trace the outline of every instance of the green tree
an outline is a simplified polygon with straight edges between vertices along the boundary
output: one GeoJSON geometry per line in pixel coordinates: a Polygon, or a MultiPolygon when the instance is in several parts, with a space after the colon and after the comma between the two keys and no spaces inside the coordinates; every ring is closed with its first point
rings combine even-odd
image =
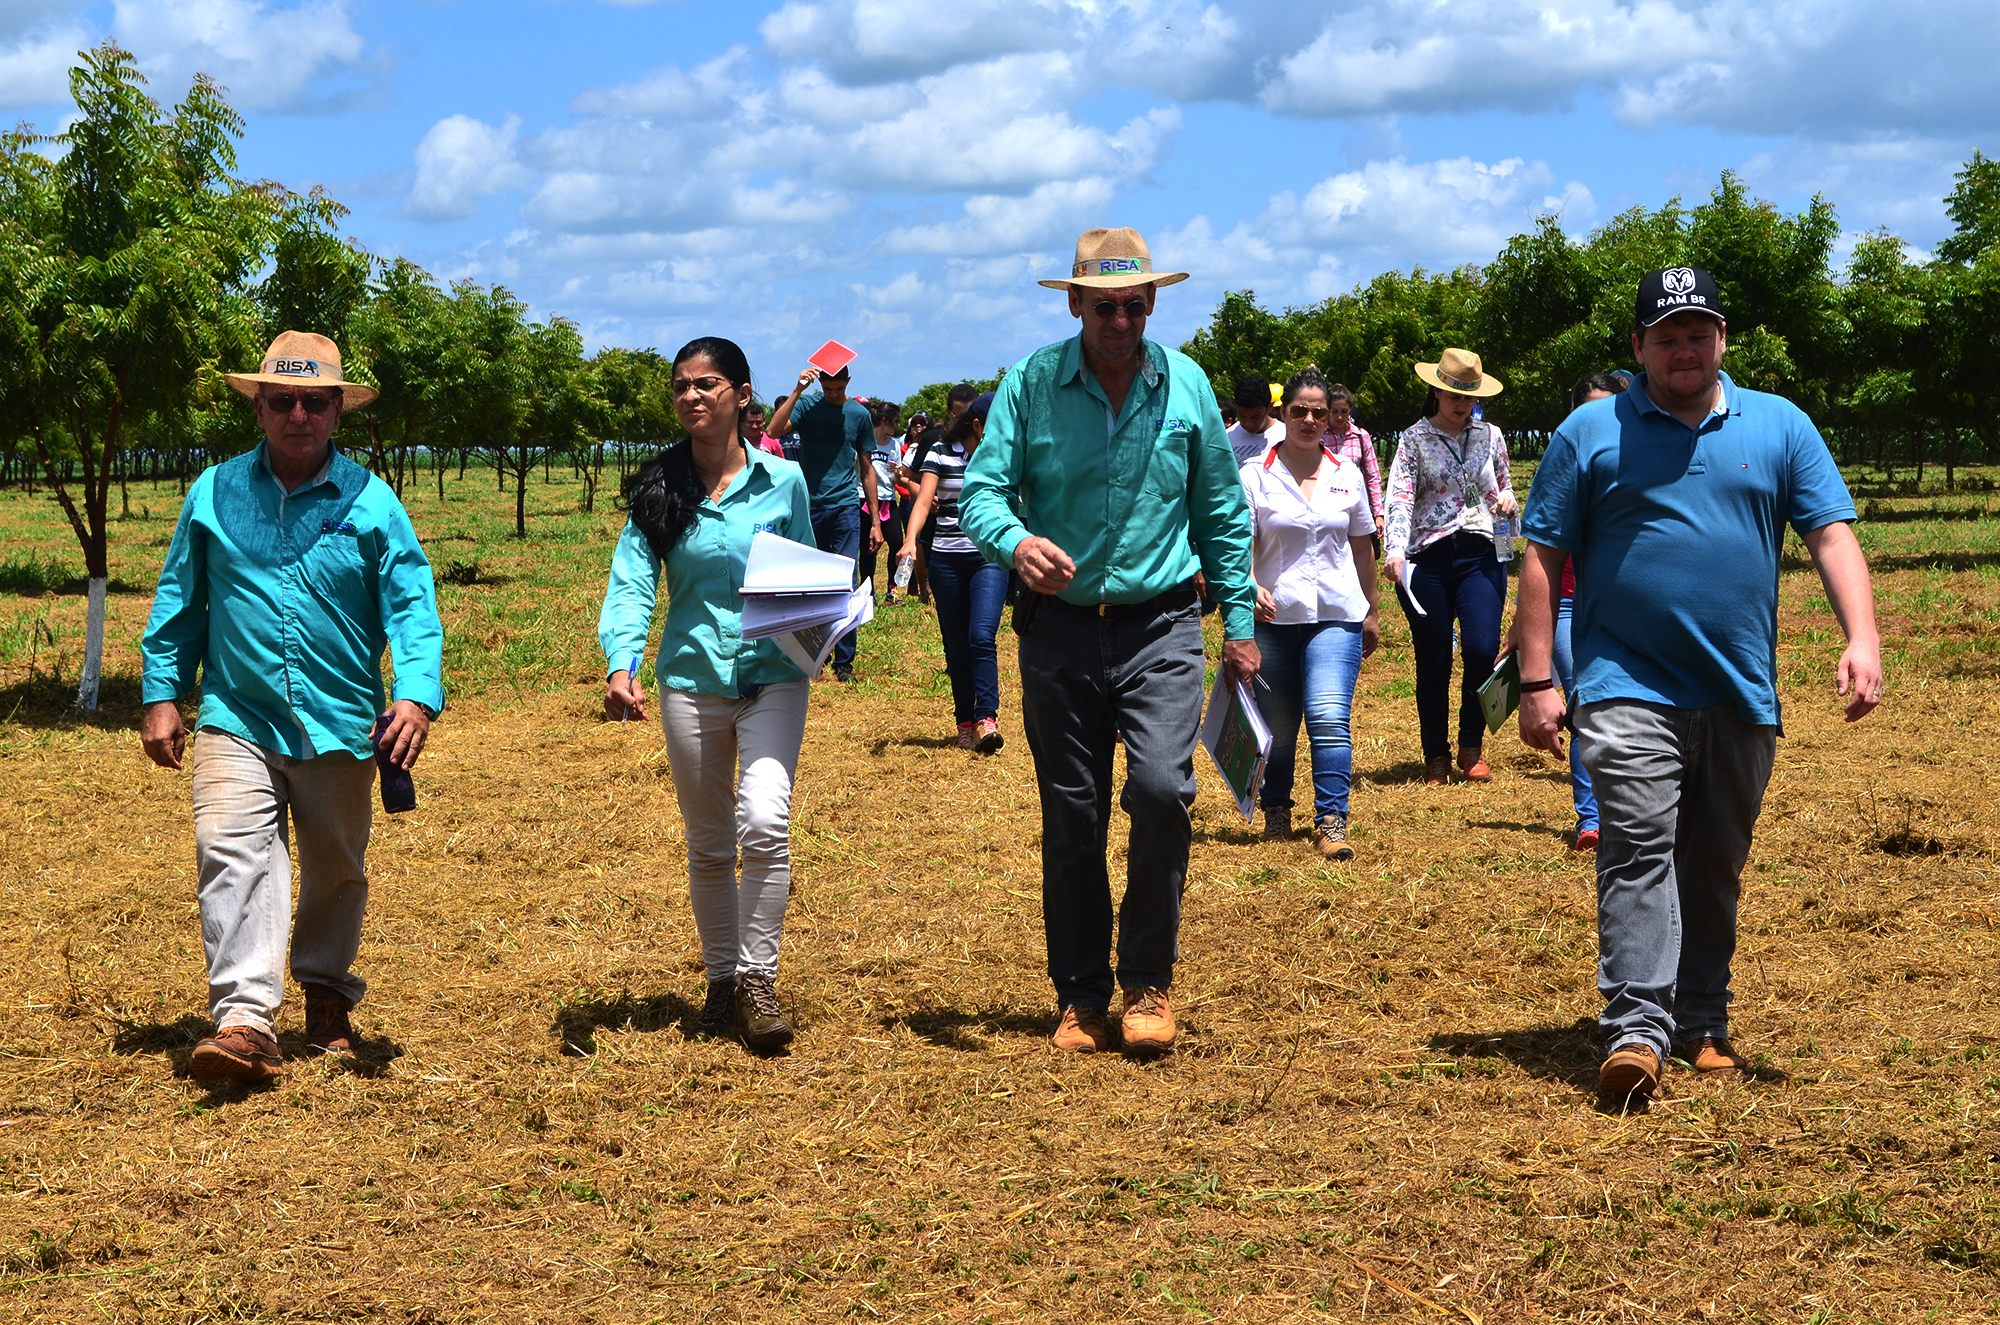
{"type": "Polygon", "coordinates": [[[446,377],[451,325],[446,300],[429,274],[405,259],[390,262],[347,318],[353,355],[381,393],[366,415],[377,455],[382,451],[381,437],[388,436],[394,448],[393,482],[399,497],[403,490],[406,463],[414,464],[414,446],[427,442],[436,475],[438,501],[444,502],[444,453],[437,437],[431,435],[446,377]]]}
{"type": "Polygon", "coordinates": [[[279,204],[275,190],[246,186],[231,176],[242,122],[210,79],[199,75],[182,103],[168,115],[149,97],[129,54],[110,42],[86,53],[69,80],[78,115],[62,133],[47,138],[25,130],[6,136],[0,160],[0,267],[9,273],[0,333],[10,339],[9,369],[0,381],[0,417],[14,434],[26,437],[83,550],[89,582],[89,624],[77,702],[86,712],[97,708],[108,570],[107,504],[110,486],[134,422],[150,415],[169,422],[221,397],[220,365],[256,360],[261,347],[249,278],[268,251],[279,204]],[[53,160],[39,150],[45,143],[59,150],[53,160]],[[67,477],[72,459],[81,477],[67,477]]]}
{"type": "Polygon", "coordinates": [[[1975,150],[1966,164],[1956,176],[1954,189],[1946,200],[1946,210],[1955,227],[1954,233],[1939,244],[1936,255],[1941,262],[1970,266],[1984,253],[2000,244],[2000,163],[1975,150]]]}

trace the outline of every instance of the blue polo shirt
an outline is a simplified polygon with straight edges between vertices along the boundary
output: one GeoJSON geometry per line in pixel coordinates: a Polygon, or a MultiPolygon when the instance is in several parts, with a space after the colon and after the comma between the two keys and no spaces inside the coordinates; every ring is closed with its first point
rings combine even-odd
{"type": "Polygon", "coordinates": [[[816,517],[838,507],[859,507],[861,486],[857,458],[871,454],[875,446],[872,420],[866,408],[849,399],[836,408],[819,391],[801,399],[792,416],[793,426],[800,440],[799,461],[809,490],[811,514],[816,517]]]}
{"type": "Polygon", "coordinates": [[[1821,434],[1801,409],[1781,396],[1739,388],[1724,373],[1721,405],[1693,430],[1652,402],[1642,374],[1624,394],[1580,406],[1560,425],[1536,471],[1523,532],[1528,539],[1578,558],[1572,634],[1579,704],[1623,697],[1691,709],[1733,703],[1746,722],[1776,726],[1781,718],[1775,683],[1779,557],[1786,523],[1801,534],[1857,516],[1851,497],[1821,434]]]}

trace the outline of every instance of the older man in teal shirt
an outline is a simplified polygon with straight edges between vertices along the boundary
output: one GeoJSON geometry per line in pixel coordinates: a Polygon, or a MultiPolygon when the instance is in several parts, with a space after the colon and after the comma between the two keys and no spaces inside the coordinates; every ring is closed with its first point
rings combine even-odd
{"type": "Polygon", "coordinates": [[[1143,337],[1158,286],[1184,280],[1186,273],[1155,273],[1143,239],[1131,229],[1097,229],[1080,236],[1070,278],[1039,283],[1066,290],[1080,336],[1042,348],[1007,372],[991,408],[983,442],[967,469],[960,523],[988,557],[1019,572],[1029,593],[1016,608],[1025,731],[1035,759],[1043,816],[1043,900],[1050,973],[1061,1014],[1052,1042],[1060,1049],[1089,1053],[1110,1047],[1108,1011],[1114,984],[1123,991],[1122,1039],[1131,1054],[1163,1053],[1177,1035],[1169,996],[1192,833],[1193,763],[1203,698],[1204,652],[1195,575],[1203,572],[1224,610],[1223,665],[1248,681],[1257,674],[1250,518],[1212,387],[1194,361],[1143,337]],[[1128,776],[1119,802],[1131,818],[1127,887],[1118,911],[1117,970],[1110,965],[1113,917],[1106,858],[1115,744],[1123,736],[1128,776]]]}
{"type": "Polygon", "coordinates": [[[330,437],[344,410],[365,407],[376,391],[342,379],[338,348],[321,336],[287,331],[274,342],[257,374],[228,374],[231,385],[253,399],[266,440],[251,452],[209,469],[192,485],[168,550],[143,643],[143,747],[156,764],[179,770],[187,739],[177,700],[200,684],[200,713],[190,754],[200,907],[216,1033],[197,1045],[190,1063],[196,1077],[267,1081],[283,1073],[276,1036],[289,934],[291,971],[306,996],[306,1042],[314,1051],[340,1053],[354,1048],[348,1013],[367,988],[353,969],[366,901],[365,861],[377,747],[405,771],[414,765],[443,702],[442,639],[431,570],[405,511],[389,487],[335,450],[330,437]],[[301,872],[295,920],[291,903],[291,839],[295,836],[301,872]],[[386,649],[394,666],[393,703],[383,687],[381,664],[386,649]]]}

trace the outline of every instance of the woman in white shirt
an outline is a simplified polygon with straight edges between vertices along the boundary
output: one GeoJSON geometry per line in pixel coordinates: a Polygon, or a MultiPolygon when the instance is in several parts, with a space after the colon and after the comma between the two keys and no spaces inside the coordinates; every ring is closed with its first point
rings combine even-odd
{"type": "Polygon", "coordinates": [[[1331,386],[1316,369],[1307,368],[1288,379],[1281,398],[1284,437],[1239,470],[1254,526],[1253,571],[1257,587],[1256,640],[1262,659],[1260,707],[1274,735],[1261,795],[1267,841],[1290,838],[1297,732],[1303,717],[1310,744],[1314,805],[1312,837],[1319,853],[1332,860],[1352,860],[1354,853],[1346,838],[1353,757],[1349,720],[1359,668],[1379,642],[1376,563],[1370,537],[1375,531],[1366,479],[1358,466],[1326,449],[1331,386]]]}

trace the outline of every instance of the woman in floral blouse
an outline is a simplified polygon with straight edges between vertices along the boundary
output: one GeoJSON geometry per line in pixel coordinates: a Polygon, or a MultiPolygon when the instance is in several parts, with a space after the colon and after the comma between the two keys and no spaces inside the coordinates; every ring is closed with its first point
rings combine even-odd
{"type": "Polygon", "coordinates": [[[1473,417],[1476,400],[1500,393],[1502,382],[1484,371],[1478,355],[1456,348],[1445,350],[1438,363],[1417,363],[1415,374],[1431,388],[1422,419],[1403,434],[1391,467],[1386,498],[1385,570],[1399,585],[1398,594],[1411,628],[1416,659],[1416,696],[1428,785],[1444,784],[1452,772],[1448,706],[1455,622],[1464,655],[1456,766],[1467,781],[1488,782],[1492,776],[1482,754],[1485,723],[1476,692],[1492,673],[1507,589],[1502,556],[1511,558],[1511,519],[1518,511],[1501,430],[1473,417]]]}

